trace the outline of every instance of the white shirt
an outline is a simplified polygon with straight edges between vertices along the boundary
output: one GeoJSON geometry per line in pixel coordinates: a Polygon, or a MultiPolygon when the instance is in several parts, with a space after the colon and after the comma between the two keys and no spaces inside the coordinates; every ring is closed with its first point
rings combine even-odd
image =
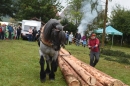
{"type": "Polygon", "coordinates": [[[70,34],[69,37],[69,41],[72,42],[73,36],[73,34],[70,34]]]}

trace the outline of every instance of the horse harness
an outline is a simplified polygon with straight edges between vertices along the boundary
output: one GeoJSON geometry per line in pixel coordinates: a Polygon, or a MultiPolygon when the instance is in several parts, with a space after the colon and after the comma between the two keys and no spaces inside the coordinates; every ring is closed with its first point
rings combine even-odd
{"type": "Polygon", "coordinates": [[[47,46],[52,47],[53,45],[51,41],[45,41],[43,35],[44,27],[43,25],[40,35],[40,40],[43,44],[47,46]]]}
{"type": "MultiPolygon", "coordinates": [[[[43,31],[44,31],[44,27],[43,25],[40,35],[40,41],[45,45],[51,47],[53,46],[53,43],[50,41],[48,41],[44,40],[43,31]]],[[[55,30],[57,30],[56,28],[55,30]]]]}

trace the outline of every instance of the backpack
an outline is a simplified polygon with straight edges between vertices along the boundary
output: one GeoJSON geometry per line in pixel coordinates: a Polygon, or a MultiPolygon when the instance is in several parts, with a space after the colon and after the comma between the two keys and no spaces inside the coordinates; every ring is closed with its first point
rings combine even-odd
{"type": "Polygon", "coordinates": [[[0,34],[2,31],[2,27],[0,27],[0,34]]]}

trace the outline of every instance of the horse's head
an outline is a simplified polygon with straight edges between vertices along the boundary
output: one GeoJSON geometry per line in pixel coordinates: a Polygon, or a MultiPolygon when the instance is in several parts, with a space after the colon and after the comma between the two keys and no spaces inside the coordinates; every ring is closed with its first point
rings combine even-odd
{"type": "Polygon", "coordinates": [[[45,41],[50,41],[52,44],[52,48],[57,51],[60,50],[60,46],[63,45],[64,45],[65,41],[65,33],[63,32],[63,28],[67,26],[62,26],[60,22],[61,21],[59,21],[55,19],[51,19],[45,24],[44,28],[43,35],[45,41]]]}
{"type": "Polygon", "coordinates": [[[52,45],[53,43],[52,48],[57,51],[61,49],[59,48],[64,45],[66,39],[65,38],[65,32],[63,32],[63,26],[61,25],[57,25],[56,28],[53,29],[51,35],[52,45]]]}

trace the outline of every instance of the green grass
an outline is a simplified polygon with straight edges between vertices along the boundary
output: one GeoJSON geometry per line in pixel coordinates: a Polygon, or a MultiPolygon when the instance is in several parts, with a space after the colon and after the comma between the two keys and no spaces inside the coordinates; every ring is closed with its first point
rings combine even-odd
{"type": "MultiPolygon", "coordinates": [[[[39,73],[40,69],[39,60],[39,54],[38,50],[39,50],[37,43],[38,42],[31,42],[20,40],[3,40],[5,41],[0,41],[0,86],[67,86],[67,85],[63,76],[59,68],[58,67],[58,71],[54,74],[56,74],[56,80],[54,81],[49,81],[48,76],[45,83],[41,83],[39,79],[39,73]]],[[[120,80],[129,85],[130,85],[130,81],[129,83],[130,77],[130,65],[123,64],[112,61],[105,60],[105,59],[103,58],[108,56],[101,55],[100,61],[99,62],[96,66],[96,68],[105,73],[111,76],[120,80]]],[[[89,64],[89,50],[88,48],[84,48],[81,46],[78,47],[74,45],[67,45],[66,48],[69,52],[76,57],[82,61],[83,61],[88,64],[89,64]]],[[[130,49],[128,48],[116,47],[111,48],[114,50],[119,49],[125,52],[129,53],[128,50],[130,51],[130,49]]]]}
{"type": "Polygon", "coordinates": [[[47,83],[41,83],[39,79],[39,70],[40,72],[39,57],[38,46],[36,42],[31,42],[19,40],[11,40],[7,41],[0,41],[0,86],[67,86],[65,81],[61,73],[59,67],[58,70],[56,73],[56,80],[53,82],[48,80],[48,76],[46,82],[47,83]]]}

